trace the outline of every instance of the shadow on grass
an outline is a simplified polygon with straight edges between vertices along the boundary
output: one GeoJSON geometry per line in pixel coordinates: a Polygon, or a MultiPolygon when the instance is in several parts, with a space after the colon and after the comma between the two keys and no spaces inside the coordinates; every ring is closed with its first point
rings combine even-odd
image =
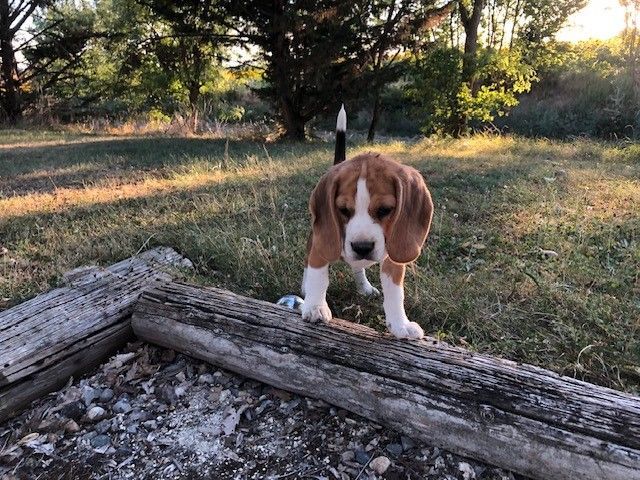
{"type": "Polygon", "coordinates": [[[0,191],[6,194],[34,192],[51,192],[58,188],[78,186],[115,178],[126,180],[151,174],[161,175],[171,168],[188,167],[203,161],[216,162],[231,161],[238,167],[252,157],[273,158],[279,162],[293,161],[302,154],[327,152],[327,163],[330,158],[327,143],[295,144],[281,143],[266,145],[250,141],[194,138],[141,137],[137,138],[91,138],[76,142],[62,143],[54,145],[19,147],[5,147],[0,150],[0,191]]]}

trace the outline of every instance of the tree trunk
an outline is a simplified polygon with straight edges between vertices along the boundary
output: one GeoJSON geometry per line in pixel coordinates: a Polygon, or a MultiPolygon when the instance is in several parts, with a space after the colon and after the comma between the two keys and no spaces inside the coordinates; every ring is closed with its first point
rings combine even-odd
{"type": "Polygon", "coordinates": [[[288,139],[298,141],[305,141],[305,121],[298,112],[294,110],[293,106],[288,94],[283,92],[281,95],[281,109],[284,131],[283,136],[288,139]]]}
{"type": "Polygon", "coordinates": [[[381,109],[380,100],[380,90],[381,89],[377,88],[375,93],[375,97],[372,115],[371,121],[368,132],[367,139],[368,142],[371,143],[375,140],[375,134],[377,126],[379,119],[380,107],[381,109]]]}
{"type": "Polygon", "coordinates": [[[131,324],[138,338],[180,351],[282,389],[321,399],[431,444],[538,479],[560,478],[565,479],[640,480],[640,398],[558,375],[543,369],[474,353],[429,339],[421,341],[398,340],[363,326],[335,319],[328,325],[312,325],[302,321],[299,313],[273,304],[240,296],[224,290],[169,283],[144,291],[134,311],[131,324]]]}
{"type": "Polygon", "coordinates": [[[0,313],[0,422],[17,414],[32,401],[63,386],[71,376],[75,377],[97,365],[132,338],[130,318],[134,303],[143,289],[171,280],[176,271],[169,268],[191,264],[170,248],[157,248],[105,268],[94,267],[78,269],[66,275],[68,286],[53,290],[0,313]]]}
{"type": "MultiPolygon", "coordinates": [[[[462,82],[467,84],[470,90],[472,95],[476,93],[475,76],[477,64],[478,31],[482,13],[484,6],[484,0],[473,0],[473,10],[468,12],[463,2],[459,2],[461,22],[465,31],[465,41],[463,57],[462,76],[462,82]]],[[[467,116],[462,110],[459,104],[456,111],[455,131],[453,135],[457,137],[467,132],[468,128],[468,120],[467,116]]]]}
{"type": "Polygon", "coordinates": [[[17,77],[15,55],[13,44],[14,34],[11,26],[10,15],[10,9],[8,0],[0,0],[0,59],[1,63],[0,70],[0,82],[3,88],[1,103],[5,118],[9,123],[14,124],[20,120],[22,114],[20,98],[20,89],[19,82],[17,77]]]}
{"type": "Polygon", "coordinates": [[[474,77],[477,65],[478,30],[481,18],[482,10],[484,6],[484,0],[474,0],[473,7],[473,11],[463,19],[463,25],[465,32],[465,40],[463,62],[463,68],[462,77],[463,81],[468,83],[473,93],[474,90],[474,77]]]}
{"type": "Polygon", "coordinates": [[[291,73],[288,66],[291,62],[291,49],[288,35],[289,30],[285,13],[287,8],[285,0],[273,0],[273,25],[270,40],[273,55],[272,62],[273,80],[282,126],[284,130],[283,137],[291,140],[300,141],[305,141],[305,121],[295,100],[296,90],[294,83],[291,79],[291,73]]]}

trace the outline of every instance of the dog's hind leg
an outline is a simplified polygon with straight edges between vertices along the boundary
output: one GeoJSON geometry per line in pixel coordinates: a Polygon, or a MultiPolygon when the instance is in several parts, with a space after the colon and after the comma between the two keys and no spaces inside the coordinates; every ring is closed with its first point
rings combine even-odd
{"type": "Polygon", "coordinates": [[[375,296],[380,294],[379,290],[373,286],[371,284],[367,278],[365,269],[363,268],[352,267],[352,269],[356,283],[358,292],[363,295],[368,296],[375,296]]]}

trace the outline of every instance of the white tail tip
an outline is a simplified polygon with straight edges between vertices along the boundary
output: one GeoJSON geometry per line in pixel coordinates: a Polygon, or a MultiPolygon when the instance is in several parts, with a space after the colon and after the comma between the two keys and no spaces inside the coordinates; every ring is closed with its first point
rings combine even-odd
{"type": "Polygon", "coordinates": [[[342,105],[337,118],[336,130],[346,132],[346,127],[347,119],[346,112],[344,106],[345,105],[342,105]]]}

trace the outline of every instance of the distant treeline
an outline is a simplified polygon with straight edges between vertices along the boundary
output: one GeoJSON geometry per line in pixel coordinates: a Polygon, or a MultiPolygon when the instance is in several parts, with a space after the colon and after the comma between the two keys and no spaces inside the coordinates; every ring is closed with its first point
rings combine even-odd
{"type": "Polygon", "coordinates": [[[640,79],[638,69],[637,2],[624,2],[630,24],[621,37],[608,42],[560,43],[553,38],[571,14],[583,8],[586,0],[269,0],[47,0],[0,0],[0,113],[6,125],[26,121],[53,122],[116,121],[129,119],[163,126],[178,117],[195,132],[212,123],[264,122],[286,138],[303,139],[314,125],[328,126],[341,101],[348,105],[352,126],[366,131],[371,141],[378,130],[400,135],[429,134],[459,135],[482,129],[546,136],[587,135],[605,137],[636,137],[640,131],[640,79]]]}

